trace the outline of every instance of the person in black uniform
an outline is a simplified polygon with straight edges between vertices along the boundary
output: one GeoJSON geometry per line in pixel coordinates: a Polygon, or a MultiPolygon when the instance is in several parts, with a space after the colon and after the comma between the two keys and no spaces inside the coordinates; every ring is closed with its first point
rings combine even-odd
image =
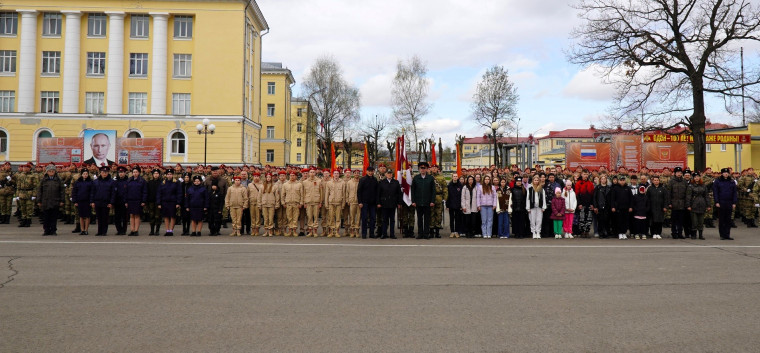
{"type": "Polygon", "coordinates": [[[58,213],[61,206],[62,208],[65,195],[62,181],[56,173],[56,168],[53,164],[46,166],[46,172],[39,184],[37,194],[37,201],[40,208],[43,222],[44,236],[52,235],[56,236],[58,213]]]}
{"type": "Polygon", "coordinates": [[[128,217],[126,204],[128,177],[126,174],[127,170],[125,166],[119,166],[117,170],[117,176],[113,184],[114,190],[112,194],[113,198],[112,204],[114,209],[114,223],[116,230],[116,235],[125,235],[127,226],[127,217],[128,217]]]}
{"type": "Polygon", "coordinates": [[[418,234],[417,239],[430,239],[430,232],[431,210],[434,205],[435,195],[435,181],[433,176],[427,174],[427,169],[430,165],[426,162],[420,162],[418,166],[420,173],[413,178],[411,188],[412,207],[415,207],[417,215],[418,234]]]}
{"type": "Polygon", "coordinates": [[[618,179],[618,187],[611,189],[611,214],[614,219],[615,225],[614,229],[618,232],[619,239],[627,239],[627,234],[631,209],[631,204],[633,195],[630,189],[626,184],[626,179],[624,175],[620,175],[618,179]]]}
{"type": "Polygon", "coordinates": [[[377,198],[378,202],[377,206],[381,211],[381,239],[387,239],[390,232],[390,238],[396,239],[395,232],[395,214],[396,208],[401,208],[402,196],[401,188],[398,181],[393,178],[393,171],[389,169],[385,171],[385,178],[378,184],[378,194],[377,198]]]}
{"type": "Polygon", "coordinates": [[[147,184],[144,179],[140,176],[140,168],[136,166],[132,168],[132,177],[129,178],[127,182],[126,193],[126,202],[127,212],[130,216],[130,231],[129,236],[138,236],[139,229],[143,207],[146,205],[148,191],[147,184]]]}
{"type": "Polygon", "coordinates": [[[212,180],[208,189],[208,223],[211,236],[218,236],[221,228],[222,211],[224,206],[225,198],[225,194],[222,193],[220,187],[219,189],[218,181],[212,180]]]}
{"type": "Polygon", "coordinates": [[[182,231],[181,235],[186,236],[190,235],[191,221],[190,213],[189,208],[185,202],[187,199],[187,193],[188,189],[192,186],[192,175],[189,173],[184,173],[179,180],[180,183],[181,201],[182,206],[180,212],[180,220],[182,224],[182,231]]]}
{"type": "Polygon", "coordinates": [[[95,210],[98,230],[96,236],[106,236],[108,229],[108,224],[109,212],[112,207],[113,193],[113,180],[109,175],[110,168],[106,166],[100,168],[100,175],[93,183],[91,191],[91,207],[95,210]]]}
{"type": "Polygon", "coordinates": [[[170,169],[166,171],[165,178],[159,186],[157,197],[157,203],[164,221],[166,229],[164,236],[173,236],[173,229],[175,225],[177,211],[181,203],[181,188],[179,182],[173,180],[173,171],[170,169]]]}
{"type": "Polygon", "coordinates": [[[161,173],[159,169],[154,169],[152,172],[152,179],[147,182],[147,200],[146,198],[147,206],[148,222],[150,223],[151,229],[149,235],[154,236],[159,235],[159,231],[161,222],[160,210],[157,203],[158,191],[161,184],[161,173]]]}

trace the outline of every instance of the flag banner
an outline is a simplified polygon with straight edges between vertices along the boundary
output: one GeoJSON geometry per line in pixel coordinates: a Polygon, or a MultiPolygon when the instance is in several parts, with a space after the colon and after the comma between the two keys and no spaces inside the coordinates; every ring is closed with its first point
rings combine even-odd
{"type": "Polygon", "coordinates": [[[403,197],[403,201],[409,206],[411,205],[411,191],[412,175],[411,164],[408,162],[405,147],[405,139],[403,135],[397,139],[398,160],[397,163],[397,179],[401,185],[403,197]]]}
{"type": "Polygon", "coordinates": [[[602,167],[609,168],[610,156],[610,143],[581,143],[576,142],[566,144],[566,165],[570,168],[575,169],[573,168],[581,167],[592,170],[596,170],[602,167]]]}
{"type": "MultiPolygon", "coordinates": [[[[751,134],[706,134],[706,144],[751,144],[751,134]]],[[[644,137],[644,143],[663,143],[667,142],[674,143],[685,143],[694,144],[693,135],[687,134],[669,135],[671,134],[646,134],[644,137]]]]}
{"type": "Polygon", "coordinates": [[[431,148],[432,156],[430,165],[432,166],[436,166],[437,165],[437,161],[435,147],[435,143],[431,143],[431,148]]]}
{"type": "Polygon", "coordinates": [[[367,169],[369,166],[369,160],[367,147],[367,143],[365,143],[364,146],[363,168],[363,175],[366,175],[367,173],[367,169]]]}
{"type": "Polygon", "coordinates": [[[331,175],[336,169],[336,159],[335,155],[334,142],[331,142],[331,175]]]}
{"type": "Polygon", "coordinates": [[[642,154],[642,166],[645,166],[651,170],[661,170],[667,167],[672,170],[673,168],[678,167],[684,168],[687,166],[688,146],[686,143],[644,143],[644,146],[642,154]]]}

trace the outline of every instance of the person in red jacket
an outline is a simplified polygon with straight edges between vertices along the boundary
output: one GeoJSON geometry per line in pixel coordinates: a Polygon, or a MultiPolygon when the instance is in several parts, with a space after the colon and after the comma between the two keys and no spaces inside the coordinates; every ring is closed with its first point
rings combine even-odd
{"type": "Polygon", "coordinates": [[[592,221],[593,202],[594,186],[593,182],[589,180],[589,171],[584,169],[581,174],[581,178],[574,184],[574,190],[577,200],[578,205],[575,214],[577,221],[579,232],[582,237],[588,237],[590,232],[593,220],[592,221]]]}

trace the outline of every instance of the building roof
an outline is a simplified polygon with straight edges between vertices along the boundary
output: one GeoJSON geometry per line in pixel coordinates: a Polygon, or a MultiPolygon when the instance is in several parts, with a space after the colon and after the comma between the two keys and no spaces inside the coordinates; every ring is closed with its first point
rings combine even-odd
{"type": "Polygon", "coordinates": [[[262,26],[262,30],[268,31],[270,29],[268,24],[260,8],[255,0],[242,0],[247,3],[246,7],[250,7],[253,12],[256,19],[260,22],[262,26]]]}
{"type": "Polygon", "coordinates": [[[289,78],[292,83],[296,82],[293,76],[291,71],[287,67],[283,67],[283,64],[280,62],[261,62],[261,71],[263,75],[264,73],[271,74],[285,74],[289,78]]]}
{"type": "MultiPolygon", "coordinates": [[[[474,137],[470,138],[464,138],[463,144],[486,144],[488,145],[493,144],[493,140],[489,137],[474,137]]],[[[507,144],[524,143],[528,143],[531,139],[528,137],[519,137],[519,139],[514,137],[503,137],[497,142],[507,144]]]]}
{"type": "Polygon", "coordinates": [[[598,134],[604,132],[594,128],[592,125],[589,129],[567,129],[559,131],[550,131],[549,134],[538,138],[538,140],[541,140],[549,138],[594,138],[598,134]]]}
{"type": "MultiPolygon", "coordinates": [[[[708,120],[707,119],[705,126],[705,131],[718,130],[732,128],[733,126],[725,124],[719,123],[713,123],[708,120]]],[[[683,132],[688,128],[684,126],[679,126],[679,127],[669,130],[668,133],[674,134],[678,134],[683,132]]]]}

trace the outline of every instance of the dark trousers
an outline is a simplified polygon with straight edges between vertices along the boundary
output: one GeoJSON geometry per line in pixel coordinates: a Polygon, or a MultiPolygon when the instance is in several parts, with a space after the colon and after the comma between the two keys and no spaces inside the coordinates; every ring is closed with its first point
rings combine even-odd
{"type": "Polygon", "coordinates": [[[730,238],[731,222],[732,222],[731,218],[732,208],[731,206],[726,207],[722,206],[720,207],[715,207],[718,211],[719,215],[719,234],[721,238],[730,238]]]}
{"type": "Polygon", "coordinates": [[[679,236],[683,235],[684,227],[684,223],[686,210],[672,210],[671,215],[671,223],[672,221],[671,230],[673,235],[679,236]]]}
{"type": "Polygon", "coordinates": [[[656,235],[654,234],[661,235],[662,233],[663,223],[661,222],[652,222],[650,227],[650,231],[652,235],[656,235]]]}
{"type": "Polygon", "coordinates": [[[97,234],[103,234],[103,235],[107,234],[108,228],[109,212],[109,208],[106,206],[98,206],[97,203],[95,209],[97,222],[98,230],[97,234]]]}
{"type": "Polygon", "coordinates": [[[210,211],[209,209],[207,220],[208,218],[208,225],[210,232],[215,234],[218,233],[222,224],[222,215],[220,210],[211,209],[210,211]]]}
{"type": "Polygon", "coordinates": [[[368,229],[371,236],[372,235],[375,229],[376,213],[377,207],[374,205],[365,203],[361,208],[360,217],[361,227],[361,231],[362,237],[366,236],[368,229]]]}
{"type": "Polygon", "coordinates": [[[41,216],[43,223],[44,234],[54,234],[57,230],[57,226],[58,210],[56,207],[51,209],[41,210],[41,216]]]}
{"type": "Polygon", "coordinates": [[[430,225],[431,219],[431,206],[426,206],[416,205],[418,235],[422,238],[429,238],[430,225]]]}
{"type": "Polygon", "coordinates": [[[527,236],[528,226],[528,216],[527,211],[513,211],[512,216],[512,234],[516,237],[522,237],[527,236]]]}
{"type": "Polygon", "coordinates": [[[630,216],[628,210],[621,210],[617,209],[615,213],[615,229],[618,234],[626,234],[628,229],[628,225],[630,216]]]}
{"type": "Polygon", "coordinates": [[[553,222],[550,217],[551,215],[551,207],[547,207],[547,208],[543,213],[542,221],[541,236],[544,237],[550,237],[554,235],[553,222]]]}
{"type": "Polygon", "coordinates": [[[249,209],[245,209],[242,213],[241,224],[241,232],[247,234],[251,233],[251,222],[250,213],[249,209]]]}
{"type": "Polygon", "coordinates": [[[450,231],[462,234],[462,235],[466,234],[463,216],[461,209],[449,209],[450,231]]]}
{"type": "Polygon", "coordinates": [[[382,237],[390,236],[391,237],[395,237],[395,214],[396,208],[381,208],[381,233],[382,237]]]}
{"type": "Polygon", "coordinates": [[[114,223],[117,233],[121,234],[126,232],[128,219],[128,215],[127,208],[123,202],[117,202],[114,206],[114,223]]]}
{"type": "Polygon", "coordinates": [[[691,211],[687,210],[684,210],[683,219],[683,228],[685,236],[689,236],[692,234],[693,226],[691,220],[691,211]]]}
{"type": "Polygon", "coordinates": [[[646,235],[647,231],[647,226],[648,220],[646,219],[642,219],[634,218],[633,221],[632,229],[631,231],[632,235],[646,235]]]}
{"type": "Polygon", "coordinates": [[[607,209],[600,209],[596,215],[598,232],[601,237],[606,237],[611,235],[609,220],[609,214],[607,209]]]}
{"type": "Polygon", "coordinates": [[[478,219],[480,218],[480,214],[476,212],[473,212],[469,214],[463,214],[464,226],[464,232],[463,232],[466,237],[473,237],[477,233],[481,230],[477,227],[476,218],[478,219]]]}

